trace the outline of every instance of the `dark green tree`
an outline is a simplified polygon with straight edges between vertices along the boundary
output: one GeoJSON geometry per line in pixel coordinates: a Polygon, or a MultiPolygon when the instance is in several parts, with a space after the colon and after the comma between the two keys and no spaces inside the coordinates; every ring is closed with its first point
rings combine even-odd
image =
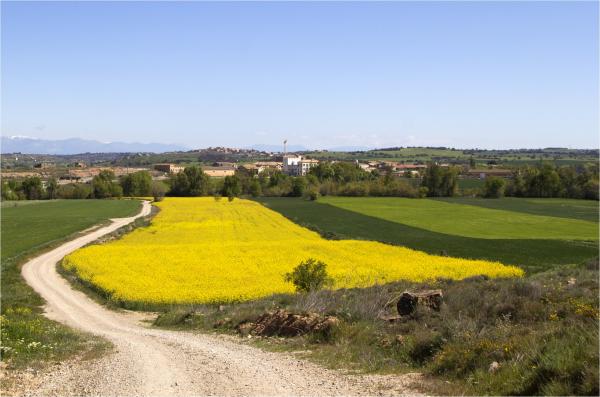
{"type": "Polygon", "coordinates": [[[493,176],[490,176],[485,179],[484,190],[484,197],[489,198],[501,198],[504,194],[504,189],[507,182],[502,178],[497,177],[493,176]]]}
{"type": "Polygon", "coordinates": [[[453,196],[456,194],[458,187],[458,178],[459,170],[455,167],[442,167],[436,164],[429,164],[426,170],[422,180],[421,186],[427,188],[427,195],[432,197],[447,196],[453,196]]]}
{"type": "Polygon", "coordinates": [[[170,180],[171,190],[169,191],[169,195],[174,196],[198,196],[207,195],[210,189],[210,179],[199,166],[190,166],[185,168],[183,172],[178,173],[172,176],[170,180]]]}
{"type": "Polygon", "coordinates": [[[238,197],[241,193],[241,185],[239,177],[235,175],[231,176],[225,176],[223,185],[221,195],[230,198],[238,197]]]}
{"type": "Polygon", "coordinates": [[[100,198],[120,197],[122,194],[122,189],[119,184],[114,182],[115,176],[113,171],[107,170],[102,170],[99,174],[93,177],[92,182],[92,197],[102,199],[100,198]]]}
{"type": "Polygon", "coordinates": [[[291,195],[295,197],[301,197],[304,193],[305,189],[306,191],[307,183],[306,178],[302,177],[295,177],[293,180],[292,184],[292,188],[291,195]]]}
{"type": "Polygon", "coordinates": [[[57,180],[53,177],[47,181],[46,186],[46,195],[48,199],[55,199],[57,198],[58,188],[58,184],[57,180]]]}
{"type": "Polygon", "coordinates": [[[261,195],[262,193],[262,188],[261,184],[258,179],[254,178],[253,178],[250,183],[249,188],[249,194],[253,197],[257,197],[261,195]]]}
{"type": "Polygon", "coordinates": [[[41,179],[36,176],[32,177],[26,177],[21,183],[21,188],[23,192],[26,199],[31,200],[38,200],[43,198],[44,191],[41,179]]]}
{"type": "Polygon", "coordinates": [[[311,169],[309,173],[317,177],[319,181],[330,180],[334,178],[335,174],[333,168],[329,162],[321,162],[316,166],[311,169]]]}
{"type": "Polygon", "coordinates": [[[174,196],[189,196],[189,188],[190,184],[187,175],[183,172],[175,174],[170,177],[170,188],[169,195],[174,196]]]}
{"type": "Polygon", "coordinates": [[[152,177],[148,171],[140,171],[123,176],[120,181],[123,192],[124,195],[132,197],[141,197],[148,196],[152,194],[152,177]]]}
{"type": "Polygon", "coordinates": [[[186,167],[183,172],[187,177],[189,182],[189,196],[200,196],[205,195],[209,192],[210,181],[209,177],[203,171],[201,167],[195,166],[186,167]]]}

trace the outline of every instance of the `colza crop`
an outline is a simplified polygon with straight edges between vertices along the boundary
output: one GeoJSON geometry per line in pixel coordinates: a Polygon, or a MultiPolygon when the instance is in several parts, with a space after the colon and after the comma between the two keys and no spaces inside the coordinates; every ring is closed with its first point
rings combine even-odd
{"type": "Polygon", "coordinates": [[[476,275],[486,275],[490,277],[509,277],[522,276],[522,269],[494,262],[437,256],[406,248],[369,241],[345,240],[332,241],[324,239],[316,233],[295,224],[279,214],[249,200],[216,200],[212,198],[169,198],[157,204],[161,210],[148,227],[138,229],[118,240],[81,249],[64,258],[63,266],[68,270],[75,271],[80,278],[98,287],[115,300],[150,304],[231,302],[249,300],[277,293],[293,292],[293,286],[285,282],[283,275],[302,261],[310,257],[327,262],[329,275],[334,279],[333,288],[363,287],[402,279],[422,281],[438,278],[461,279],[476,275]]]}

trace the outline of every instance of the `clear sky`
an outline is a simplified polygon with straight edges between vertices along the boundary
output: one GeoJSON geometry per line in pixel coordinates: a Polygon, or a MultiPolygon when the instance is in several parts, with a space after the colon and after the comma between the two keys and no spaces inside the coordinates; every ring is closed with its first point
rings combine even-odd
{"type": "Polygon", "coordinates": [[[283,139],[315,149],[352,144],[373,147],[419,145],[467,148],[598,147],[599,112],[598,43],[598,3],[484,2],[291,3],[119,2],[14,3],[2,1],[2,136],[21,135],[54,139],[77,137],[107,141],[126,141],[180,143],[190,147],[225,146],[241,147],[259,143],[279,144],[283,139]]]}

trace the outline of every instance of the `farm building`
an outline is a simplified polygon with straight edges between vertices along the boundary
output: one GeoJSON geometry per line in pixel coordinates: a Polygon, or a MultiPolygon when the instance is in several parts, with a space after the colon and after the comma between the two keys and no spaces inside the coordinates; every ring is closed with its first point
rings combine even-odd
{"type": "Polygon", "coordinates": [[[269,169],[274,170],[282,170],[283,165],[281,162],[271,161],[267,161],[263,162],[257,162],[249,164],[244,164],[240,166],[250,173],[255,174],[259,174],[269,169]]]}
{"type": "Polygon", "coordinates": [[[210,177],[222,177],[231,176],[235,175],[235,169],[233,168],[219,167],[217,168],[205,168],[203,169],[204,173],[208,175],[210,177]]]}
{"type": "Polygon", "coordinates": [[[223,167],[234,168],[238,165],[236,163],[230,162],[214,162],[212,165],[215,167],[223,167]]]}
{"type": "Polygon", "coordinates": [[[42,162],[34,164],[34,168],[45,169],[52,168],[54,167],[54,163],[50,162],[42,162]]]}
{"type": "Polygon", "coordinates": [[[167,173],[174,174],[184,171],[184,167],[173,164],[165,163],[161,163],[163,164],[155,164],[154,167],[155,170],[167,173]]]}
{"type": "Polygon", "coordinates": [[[471,169],[466,172],[467,176],[475,178],[484,179],[488,176],[504,177],[504,178],[512,176],[512,171],[509,169],[471,169]]]}
{"type": "Polygon", "coordinates": [[[357,161],[357,165],[363,170],[369,172],[373,171],[377,169],[378,168],[367,163],[358,163],[357,161]]]}
{"type": "Polygon", "coordinates": [[[428,165],[418,164],[397,164],[394,166],[394,170],[399,171],[422,171],[426,169],[428,165]]]}

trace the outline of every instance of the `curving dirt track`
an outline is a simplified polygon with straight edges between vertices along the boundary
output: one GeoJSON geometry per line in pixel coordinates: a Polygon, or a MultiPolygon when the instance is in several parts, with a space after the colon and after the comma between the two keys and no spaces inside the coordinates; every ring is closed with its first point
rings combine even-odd
{"type": "Polygon", "coordinates": [[[81,292],[74,290],[56,271],[56,263],[69,253],[135,220],[150,213],[150,203],[144,202],[142,211],[135,217],[116,219],[109,225],[90,232],[27,262],[22,269],[23,278],[47,301],[46,312],[48,317],[80,330],[102,336],[114,344],[115,350],[99,359],[61,363],[39,377],[38,381],[31,384],[25,395],[85,395],[120,396],[221,395],[225,396],[242,395],[392,395],[417,393],[411,386],[419,379],[417,374],[398,376],[365,376],[345,375],[337,371],[324,369],[314,364],[296,359],[292,355],[266,352],[237,342],[232,338],[186,332],[160,330],[151,328],[140,322],[140,313],[118,312],[109,310],[93,301],[81,292]]]}

